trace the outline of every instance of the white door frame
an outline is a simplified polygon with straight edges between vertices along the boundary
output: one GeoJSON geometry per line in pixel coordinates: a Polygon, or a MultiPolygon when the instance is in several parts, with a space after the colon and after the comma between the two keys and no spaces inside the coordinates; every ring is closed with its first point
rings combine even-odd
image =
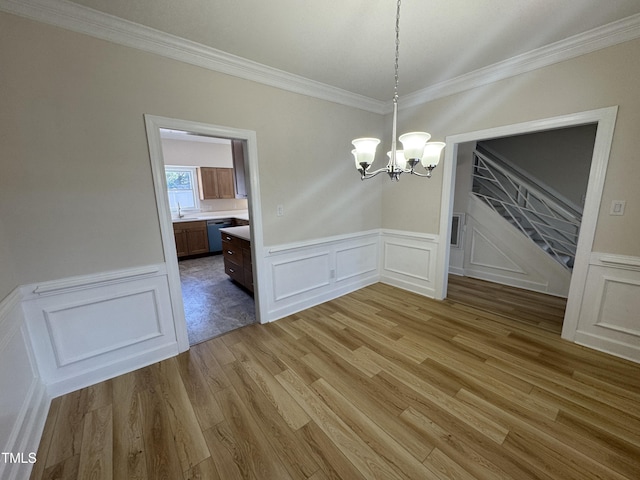
{"type": "Polygon", "coordinates": [[[251,242],[254,283],[254,294],[256,305],[256,318],[261,324],[266,307],[260,293],[260,286],[266,284],[261,278],[263,271],[263,240],[258,173],[257,143],[256,132],[252,131],[145,114],[144,116],[150,153],[153,180],[159,219],[163,249],[167,271],[174,323],[179,352],[187,351],[189,347],[175,243],[167,190],[160,133],[161,128],[180,130],[217,137],[244,140],[247,146],[245,157],[245,175],[249,177],[248,200],[251,228],[251,242]]]}
{"type": "Polygon", "coordinates": [[[449,266],[451,224],[458,144],[463,143],[566,127],[597,123],[597,128],[581,227],[564,320],[562,334],[563,338],[573,341],[577,330],[578,320],[595,233],[614,130],[618,107],[614,106],[605,108],[477,131],[447,136],[446,140],[447,146],[444,159],[442,199],[440,215],[440,240],[438,247],[436,274],[435,296],[438,300],[446,298],[449,266]]]}

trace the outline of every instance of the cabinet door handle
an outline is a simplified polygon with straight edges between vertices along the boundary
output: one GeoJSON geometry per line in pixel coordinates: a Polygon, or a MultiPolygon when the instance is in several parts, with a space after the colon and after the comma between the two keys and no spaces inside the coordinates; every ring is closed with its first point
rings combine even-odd
{"type": "Polygon", "coordinates": [[[225,237],[227,241],[231,241],[233,239],[231,237],[227,236],[225,237]]]}
{"type": "Polygon", "coordinates": [[[227,250],[227,252],[229,255],[233,255],[235,253],[233,251],[229,250],[227,250]]]}
{"type": "Polygon", "coordinates": [[[235,273],[235,270],[231,268],[229,268],[230,273],[235,273]]]}

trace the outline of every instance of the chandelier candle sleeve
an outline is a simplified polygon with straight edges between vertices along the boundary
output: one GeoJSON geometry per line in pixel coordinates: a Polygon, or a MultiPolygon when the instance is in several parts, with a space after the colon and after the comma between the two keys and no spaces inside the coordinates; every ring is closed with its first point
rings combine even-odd
{"type": "Polygon", "coordinates": [[[430,142],[426,144],[423,155],[421,161],[422,165],[426,168],[434,168],[438,165],[440,158],[441,152],[445,146],[445,142],[430,142]]]}
{"type": "Polygon", "coordinates": [[[427,143],[431,136],[431,135],[425,132],[412,132],[401,135],[399,139],[403,146],[405,154],[405,158],[410,159],[421,159],[427,143]]]}
{"type": "Polygon", "coordinates": [[[353,146],[355,147],[355,151],[356,163],[358,165],[366,164],[365,170],[373,163],[377,146],[380,142],[380,140],[375,138],[360,138],[352,141],[353,146]]]}

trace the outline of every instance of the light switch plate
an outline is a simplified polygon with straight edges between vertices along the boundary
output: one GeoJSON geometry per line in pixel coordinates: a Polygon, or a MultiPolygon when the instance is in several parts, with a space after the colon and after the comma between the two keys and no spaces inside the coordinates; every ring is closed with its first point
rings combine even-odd
{"type": "Polygon", "coordinates": [[[624,215],[625,205],[626,207],[626,201],[622,200],[613,200],[611,204],[610,213],[610,215],[615,215],[619,216],[624,215]]]}

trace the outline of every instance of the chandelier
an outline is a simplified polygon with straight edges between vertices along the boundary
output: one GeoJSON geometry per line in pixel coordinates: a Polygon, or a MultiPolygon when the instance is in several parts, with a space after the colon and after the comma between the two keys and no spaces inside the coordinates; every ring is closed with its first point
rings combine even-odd
{"type": "Polygon", "coordinates": [[[351,151],[355,159],[356,169],[360,172],[362,180],[372,178],[382,172],[386,172],[390,178],[398,181],[401,174],[406,173],[423,177],[431,177],[432,170],[438,165],[441,153],[446,143],[440,142],[428,142],[431,136],[428,132],[412,132],[401,135],[399,139],[403,147],[402,151],[396,148],[397,113],[398,107],[398,74],[399,52],[399,25],[401,0],[397,0],[397,7],[395,33],[395,83],[393,101],[393,113],[391,151],[387,152],[389,159],[387,166],[370,172],[369,169],[373,163],[377,146],[381,141],[376,138],[360,138],[351,141],[355,149],[351,151]],[[425,174],[414,170],[419,162],[426,170],[425,174]]]}

